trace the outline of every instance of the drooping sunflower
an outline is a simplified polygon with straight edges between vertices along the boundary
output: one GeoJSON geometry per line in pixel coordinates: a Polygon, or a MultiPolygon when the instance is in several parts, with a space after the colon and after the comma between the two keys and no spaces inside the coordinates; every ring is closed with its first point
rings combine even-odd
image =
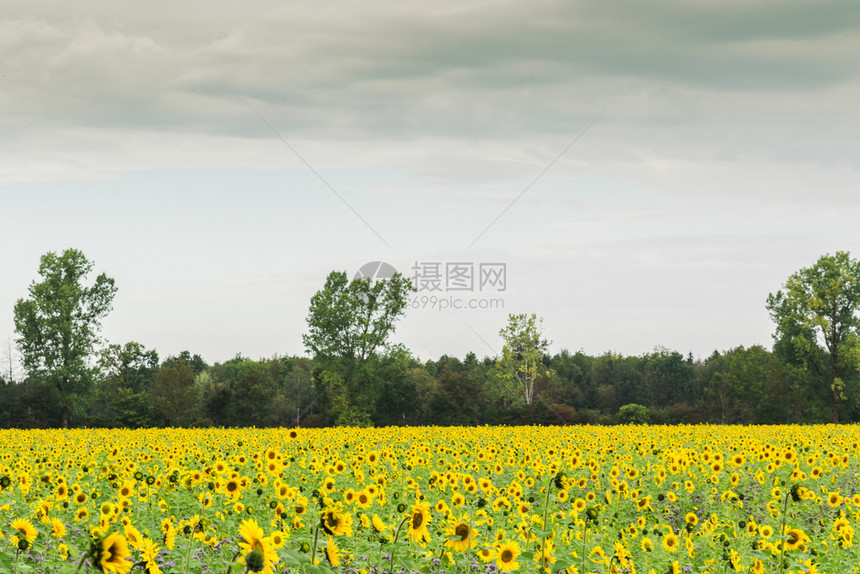
{"type": "Polygon", "coordinates": [[[239,534],[243,540],[238,543],[242,552],[242,556],[238,561],[245,564],[244,560],[249,554],[255,551],[259,551],[263,559],[263,568],[259,571],[265,574],[269,574],[273,571],[272,566],[278,562],[280,558],[271,543],[271,539],[264,537],[263,531],[254,519],[243,521],[239,529],[239,534]]]}
{"type": "Polygon", "coordinates": [[[431,520],[431,516],[429,510],[429,505],[426,501],[412,506],[411,515],[408,520],[409,526],[409,535],[410,539],[417,542],[423,546],[430,539],[427,526],[431,520]]]}
{"type": "Polygon", "coordinates": [[[514,542],[507,542],[498,547],[496,558],[496,565],[500,571],[509,571],[518,569],[520,565],[516,560],[520,553],[520,547],[514,542]]]}
{"type": "Polygon", "coordinates": [[[374,514],[371,521],[373,527],[376,532],[380,532],[388,531],[391,527],[385,523],[377,514],[374,514]]]}
{"type": "Polygon", "coordinates": [[[34,526],[26,519],[17,519],[12,522],[11,527],[30,543],[34,541],[38,534],[38,532],[34,526]]]}
{"type": "Polygon", "coordinates": [[[340,566],[341,562],[339,551],[337,547],[333,538],[330,535],[327,539],[328,543],[325,549],[325,555],[332,567],[336,567],[340,566]]]}
{"type": "Polygon", "coordinates": [[[321,525],[325,534],[330,535],[341,535],[352,536],[352,516],[348,513],[342,513],[336,508],[329,508],[323,514],[321,518],[321,525]]]}
{"type": "Polygon", "coordinates": [[[118,533],[114,532],[100,540],[95,542],[95,555],[93,556],[95,565],[104,573],[127,574],[131,568],[132,562],[127,559],[132,555],[124,537],[118,533]]]}

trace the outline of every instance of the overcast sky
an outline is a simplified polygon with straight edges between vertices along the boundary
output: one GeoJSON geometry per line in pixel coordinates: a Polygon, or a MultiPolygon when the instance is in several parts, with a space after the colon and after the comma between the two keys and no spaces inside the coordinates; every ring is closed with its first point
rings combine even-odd
{"type": "Polygon", "coordinates": [[[422,358],[496,354],[508,313],[538,313],[553,350],[646,354],[659,345],[704,358],[716,350],[773,342],[764,300],[793,272],[838,249],[860,256],[860,217],[860,6],[855,2],[521,1],[240,2],[91,0],[76,2],[0,0],[0,342],[15,338],[11,309],[35,278],[41,254],[75,247],[117,282],[118,292],[102,333],[109,342],[138,341],[165,357],[185,349],[218,363],[239,354],[253,358],[305,353],[301,340],[310,299],[332,269],[354,274],[365,262],[382,261],[429,282],[432,269],[440,270],[440,291],[420,291],[394,337],[422,358]],[[506,284],[480,281],[481,264],[504,264],[506,284]],[[438,310],[440,301],[494,308],[438,310]],[[473,269],[474,283],[445,274],[473,269]]]}

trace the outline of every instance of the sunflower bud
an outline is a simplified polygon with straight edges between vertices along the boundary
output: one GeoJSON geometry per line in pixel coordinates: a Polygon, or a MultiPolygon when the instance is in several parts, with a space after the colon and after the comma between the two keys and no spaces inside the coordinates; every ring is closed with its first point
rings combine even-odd
{"type": "Polygon", "coordinates": [[[791,497],[794,502],[799,502],[802,498],[802,486],[799,482],[792,485],[790,491],[791,497]]]}
{"type": "Polygon", "coordinates": [[[18,550],[22,551],[26,551],[29,547],[30,545],[27,539],[25,538],[20,538],[18,541],[17,546],[18,550]]]}
{"type": "Polygon", "coordinates": [[[257,549],[258,550],[254,550],[246,556],[246,564],[249,571],[254,572],[259,572],[263,570],[265,565],[264,557],[261,551],[257,549]]]}

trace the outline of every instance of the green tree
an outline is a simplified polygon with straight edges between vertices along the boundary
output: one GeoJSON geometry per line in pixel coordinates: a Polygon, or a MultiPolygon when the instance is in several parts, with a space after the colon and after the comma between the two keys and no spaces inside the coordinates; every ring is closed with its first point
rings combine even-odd
{"type": "Polygon", "coordinates": [[[200,392],[195,383],[196,375],[193,367],[184,361],[180,359],[175,361],[165,361],[157,372],[155,380],[149,389],[149,393],[152,406],[155,411],[169,426],[178,427],[187,427],[197,420],[200,412],[200,392]]]}
{"type": "Polygon", "coordinates": [[[535,314],[511,314],[508,318],[508,324],[499,332],[504,341],[501,359],[498,364],[500,376],[509,388],[517,392],[527,406],[531,406],[535,398],[535,386],[538,379],[550,375],[550,369],[544,365],[544,357],[547,353],[549,342],[542,338],[542,318],[538,319],[535,314]]]}
{"type": "Polygon", "coordinates": [[[856,376],[858,361],[858,329],[860,325],[860,261],[851,259],[849,253],[840,251],[833,255],[824,255],[811,267],[800,269],[788,278],[782,290],[767,296],[767,308],[776,325],[775,347],[786,359],[816,380],[829,398],[832,422],[839,422],[839,403],[847,398],[844,393],[846,378],[856,376]]]}
{"type": "Polygon", "coordinates": [[[374,281],[368,278],[348,280],[346,273],[334,271],[328,275],[323,289],[313,295],[307,319],[308,332],[302,336],[305,347],[325,374],[316,378],[328,398],[332,419],[367,424],[375,403],[374,390],[370,386],[372,363],[377,361],[389,337],[395,330],[396,323],[405,313],[408,294],[414,290],[411,281],[398,273],[389,279],[374,281]]]}
{"type": "Polygon", "coordinates": [[[647,407],[634,403],[621,406],[618,412],[618,422],[622,424],[648,424],[650,419],[647,407]]]}
{"type": "Polygon", "coordinates": [[[152,418],[148,390],[154,379],[159,367],[159,359],[156,350],[147,350],[142,344],[132,341],[124,345],[112,344],[102,349],[99,354],[99,364],[103,377],[99,384],[98,394],[99,398],[98,402],[103,410],[102,414],[113,418],[116,424],[123,427],[136,428],[153,426],[155,422],[152,418]]]}
{"type": "Polygon", "coordinates": [[[97,371],[89,360],[99,340],[99,331],[102,319],[110,312],[116,289],[113,279],[101,273],[89,287],[82,282],[93,269],[93,264],[79,250],[69,249],[58,255],[50,251],[42,256],[38,272],[43,281],[30,283],[28,299],[19,299],[14,308],[15,329],[19,336],[17,342],[25,369],[30,377],[44,379],[56,392],[62,427],[68,428],[70,416],[82,410],[94,387],[97,371]]]}
{"type": "Polygon", "coordinates": [[[245,360],[239,367],[239,377],[233,387],[232,400],[233,424],[245,427],[267,427],[276,424],[275,401],[277,390],[266,361],[245,360]]]}

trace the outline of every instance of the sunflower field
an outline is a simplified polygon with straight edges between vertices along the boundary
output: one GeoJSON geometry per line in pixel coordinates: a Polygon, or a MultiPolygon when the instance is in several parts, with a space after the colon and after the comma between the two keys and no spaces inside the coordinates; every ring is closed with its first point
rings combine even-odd
{"type": "Polygon", "coordinates": [[[853,537],[860,514],[858,483],[860,427],[808,426],[420,427],[416,428],[75,430],[0,431],[0,572],[136,572],[154,574],[274,572],[307,573],[495,573],[499,571],[587,573],[813,573],[846,574],[860,571],[853,537]]]}

